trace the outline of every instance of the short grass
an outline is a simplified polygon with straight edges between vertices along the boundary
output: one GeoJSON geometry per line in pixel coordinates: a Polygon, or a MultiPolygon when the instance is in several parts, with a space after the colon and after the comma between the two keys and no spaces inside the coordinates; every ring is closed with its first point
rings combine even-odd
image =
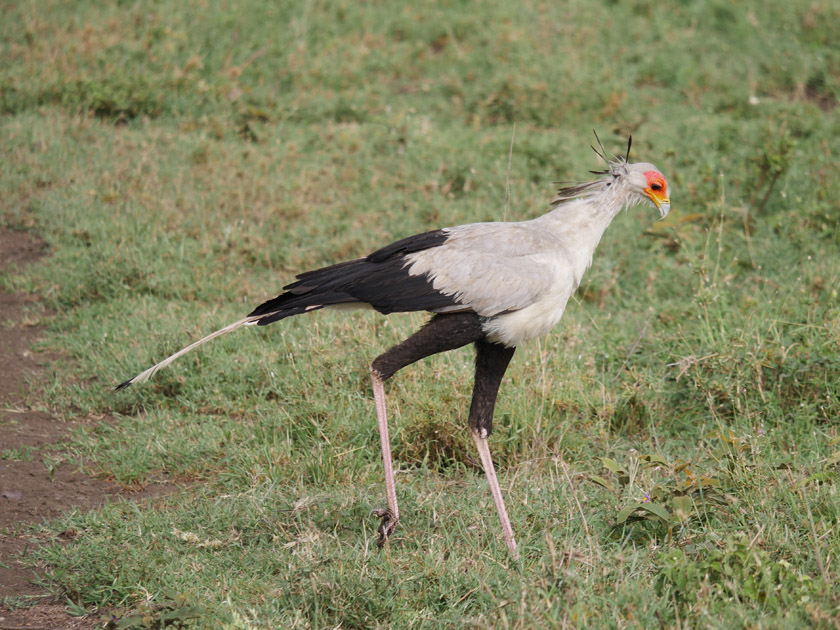
{"type": "Polygon", "coordinates": [[[199,628],[544,627],[836,627],[840,621],[837,587],[840,546],[840,329],[839,8],[828,0],[745,2],[384,2],[0,2],[1,207],[6,225],[42,234],[52,254],[37,266],[0,277],[5,288],[39,293],[49,306],[47,347],[63,352],[49,383],[32,398],[64,417],[103,418],[76,432],[69,446],[77,465],[125,485],[183,482],[179,495],[143,506],[123,502],[44,524],[38,560],[44,582],[78,612],[116,611],[126,628],[180,621],[199,628]],[[113,394],[111,386],[275,294],[296,272],[357,255],[417,231],[472,221],[534,217],[545,209],[554,181],[583,179],[599,163],[588,147],[593,127],[615,153],[634,135],[634,156],[655,162],[673,182],[673,213],[662,223],[644,208],[619,216],[604,238],[574,303],[551,336],[520,349],[504,382],[491,441],[523,557],[511,562],[466,429],[471,353],[464,349],[403,370],[388,386],[402,522],[388,549],[377,551],[371,509],[383,506],[384,490],[366,366],[373,356],[423,323],[421,315],[322,313],[224,337],[143,385],[113,394]]]}

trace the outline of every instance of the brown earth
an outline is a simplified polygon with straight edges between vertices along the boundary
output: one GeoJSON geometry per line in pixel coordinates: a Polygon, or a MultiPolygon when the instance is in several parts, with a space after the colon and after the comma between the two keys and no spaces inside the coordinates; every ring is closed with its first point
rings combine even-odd
{"type": "MultiPolygon", "coordinates": [[[[0,294],[0,630],[26,629],[75,630],[94,628],[101,621],[99,616],[73,617],[67,613],[64,602],[35,584],[36,574],[26,561],[27,553],[41,542],[33,525],[74,510],[91,509],[117,496],[139,500],[175,491],[174,486],[156,484],[146,489],[132,492],[114,483],[84,474],[63,458],[60,442],[67,432],[83,421],[63,422],[38,407],[29,394],[31,385],[46,377],[51,363],[59,358],[52,354],[34,351],[32,346],[43,332],[36,323],[44,317],[44,310],[35,296],[0,294]]],[[[45,254],[44,242],[29,233],[0,229],[0,269],[19,268],[45,254]]]]}

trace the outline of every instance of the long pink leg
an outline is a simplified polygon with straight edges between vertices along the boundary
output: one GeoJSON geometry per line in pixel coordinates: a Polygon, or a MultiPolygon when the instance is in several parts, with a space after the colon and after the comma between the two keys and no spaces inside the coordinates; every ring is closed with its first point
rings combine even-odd
{"type": "MultiPolygon", "coordinates": [[[[480,342],[484,335],[481,319],[474,313],[456,313],[434,316],[419,330],[410,337],[379,356],[372,363],[371,374],[386,482],[387,508],[374,511],[382,520],[379,529],[378,545],[381,547],[393,532],[399,518],[388,428],[384,382],[402,368],[423,358],[442,352],[452,350],[473,342],[480,342]]],[[[488,366],[491,370],[500,373],[486,381],[485,386],[478,389],[493,389],[491,397],[472,407],[481,410],[482,423],[478,422],[475,426],[491,425],[496,390],[513,351],[500,346],[485,353],[490,357],[488,366]],[[504,356],[500,360],[496,355],[500,353],[504,356]]],[[[471,407],[470,427],[474,426],[471,407]]]]}
{"type": "Polygon", "coordinates": [[[378,546],[382,547],[393,532],[399,519],[399,513],[395,487],[395,483],[387,419],[386,402],[383,380],[375,369],[371,368],[370,372],[375,403],[385,477],[387,504],[387,510],[375,510],[376,515],[383,518],[378,530],[380,536],[377,542],[378,546]]]}
{"type": "Polygon", "coordinates": [[[481,437],[477,431],[471,431],[478,450],[481,462],[487,478],[498,515],[500,519],[506,544],[514,560],[519,558],[517,547],[512,529],[493,464],[489,448],[487,437],[481,437]]]}

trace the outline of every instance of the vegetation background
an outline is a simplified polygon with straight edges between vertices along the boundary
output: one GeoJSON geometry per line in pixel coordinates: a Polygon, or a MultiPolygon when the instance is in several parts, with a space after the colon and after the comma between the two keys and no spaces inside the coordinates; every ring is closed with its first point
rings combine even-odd
{"type": "MultiPolygon", "coordinates": [[[[200,628],[571,627],[838,627],[840,344],[840,176],[840,5],[830,0],[652,2],[645,0],[366,2],[340,1],[0,1],[0,5],[0,205],[6,226],[40,233],[52,254],[24,273],[2,276],[2,287],[41,295],[50,309],[46,347],[63,353],[52,380],[32,397],[62,417],[102,419],[75,432],[62,462],[130,486],[175,480],[183,492],[145,507],[122,501],[42,525],[52,542],[36,552],[43,579],[77,613],[112,610],[126,627],[181,622],[200,628]],[[417,231],[474,221],[532,218],[545,210],[556,181],[582,180],[601,165],[589,148],[594,127],[610,151],[621,153],[632,133],[634,158],[655,162],[671,180],[673,210],[665,222],[643,207],[615,219],[576,298],[553,334],[518,351],[503,387],[492,444],[523,558],[510,560],[466,428],[472,357],[468,348],[405,369],[388,385],[402,522],[386,551],[372,545],[384,492],[367,366],[372,357],[423,323],[423,315],[322,313],[224,337],[165,371],[152,383],[114,394],[112,386],[275,294],[296,272],[352,257],[417,231]]],[[[42,456],[5,449],[2,458],[42,456]]]]}

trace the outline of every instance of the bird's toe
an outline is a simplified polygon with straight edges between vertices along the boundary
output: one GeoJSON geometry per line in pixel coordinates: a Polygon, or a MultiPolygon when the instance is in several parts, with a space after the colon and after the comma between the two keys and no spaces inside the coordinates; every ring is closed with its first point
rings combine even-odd
{"type": "Polygon", "coordinates": [[[387,540],[393,533],[399,519],[393,515],[391,511],[387,509],[377,509],[372,511],[375,516],[381,518],[381,522],[378,529],[379,537],[377,541],[377,546],[382,548],[387,540]]]}

